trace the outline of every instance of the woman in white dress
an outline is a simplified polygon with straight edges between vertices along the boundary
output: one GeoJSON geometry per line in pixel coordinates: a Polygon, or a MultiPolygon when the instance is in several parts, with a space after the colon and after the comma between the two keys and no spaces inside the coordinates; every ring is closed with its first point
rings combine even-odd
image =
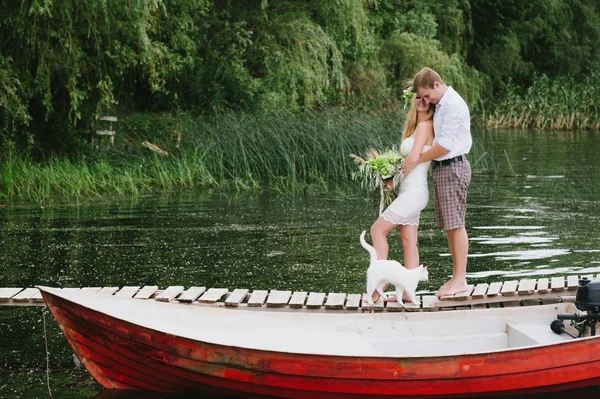
{"type": "MultiPolygon", "coordinates": [[[[404,266],[409,269],[419,267],[419,256],[417,246],[417,232],[420,214],[427,204],[429,199],[427,176],[431,161],[418,164],[410,173],[401,179],[399,195],[371,227],[370,231],[374,247],[377,253],[378,259],[387,259],[388,253],[387,234],[397,226],[400,226],[400,233],[404,255],[404,266]]],[[[400,150],[405,159],[414,158],[418,162],[421,153],[430,148],[434,138],[433,122],[434,108],[414,94],[411,101],[403,134],[400,150]]],[[[376,292],[372,299],[379,300],[376,292]]],[[[387,300],[395,300],[394,296],[387,300]]]]}

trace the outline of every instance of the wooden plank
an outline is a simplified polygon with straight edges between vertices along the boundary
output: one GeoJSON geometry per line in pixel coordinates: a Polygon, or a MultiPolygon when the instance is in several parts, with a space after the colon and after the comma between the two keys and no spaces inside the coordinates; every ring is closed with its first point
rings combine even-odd
{"type": "Polygon", "coordinates": [[[144,286],[140,291],[135,294],[133,298],[136,299],[148,300],[158,289],[158,286],[144,286]]]}
{"type": "Polygon", "coordinates": [[[348,310],[357,310],[360,306],[361,296],[362,298],[361,294],[349,294],[348,293],[346,302],[345,307],[348,310]]]}
{"type": "Polygon", "coordinates": [[[387,311],[394,312],[399,312],[404,310],[404,305],[403,305],[396,301],[392,302],[385,302],[386,306],[385,306],[387,311]]]}
{"type": "MultiPolygon", "coordinates": [[[[226,306],[235,307],[239,306],[247,296],[249,291],[248,289],[234,289],[234,290],[230,296],[225,300],[225,304],[226,306]]],[[[191,302],[194,300],[190,301],[191,302]]]]}
{"type": "Polygon", "coordinates": [[[576,290],[578,287],[578,283],[579,279],[578,276],[573,275],[569,275],[568,277],[567,275],[567,290],[576,290]]]}
{"type": "Polygon", "coordinates": [[[483,298],[486,294],[488,290],[489,286],[487,283],[479,283],[475,288],[471,296],[474,300],[475,299],[483,298]]]}
{"type": "MultiPolygon", "coordinates": [[[[458,305],[486,304],[490,307],[500,307],[499,303],[504,302],[519,301],[525,298],[524,297],[514,296],[506,296],[498,295],[493,297],[487,296],[480,299],[470,299],[467,301],[462,302],[446,301],[437,300],[434,304],[434,308],[441,308],[454,307],[458,305]]],[[[561,294],[554,292],[549,292],[544,294],[535,293],[531,296],[527,297],[527,299],[541,299],[545,303],[554,303],[555,298],[562,298],[562,302],[571,302],[574,300],[574,296],[561,295],[561,294]]]]}
{"type": "Polygon", "coordinates": [[[503,296],[511,296],[515,295],[518,284],[518,280],[513,280],[509,281],[505,281],[500,292],[503,296]]]}
{"type": "Polygon", "coordinates": [[[156,301],[165,302],[169,302],[175,300],[176,297],[184,291],[184,287],[182,286],[169,286],[168,288],[155,298],[156,301]]]}
{"type": "Polygon", "coordinates": [[[285,307],[287,304],[291,296],[291,291],[287,291],[271,290],[268,297],[266,305],[268,307],[285,307]]]}
{"type": "Polygon", "coordinates": [[[534,293],[535,292],[536,284],[536,280],[534,279],[524,279],[519,282],[518,290],[517,288],[517,290],[519,295],[530,295],[534,293]]]}
{"type": "Polygon", "coordinates": [[[437,297],[433,295],[423,295],[422,298],[422,309],[425,311],[433,311],[434,309],[434,304],[437,299],[437,297]]]}
{"type": "Polygon", "coordinates": [[[183,292],[177,299],[180,302],[187,303],[191,303],[198,299],[205,291],[207,289],[204,287],[196,287],[194,286],[183,292]]]}
{"type": "Polygon", "coordinates": [[[60,289],[62,290],[60,291],[71,292],[78,292],[82,289],[79,287],[65,287],[60,289]]]}
{"type": "Polygon", "coordinates": [[[251,295],[248,301],[248,306],[251,307],[259,307],[263,306],[268,294],[268,290],[255,290],[251,295]]]}
{"type": "Polygon", "coordinates": [[[30,298],[30,302],[41,303],[45,302],[44,301],[41,291],[38,289],[36,293],[30,298]]]}
{"type": "Polygon", "coordinates": [[[291,308],[301,308],[303,307],[305,302],[308,295],[308,293],[304,291],[299,291],[301,292],[294,292],[288,304],[291,308]]]}
{"type": "Polygon", "coordinates": [[[547,278],[539,278],[537,282],[537,289],[538,293],[547,293],[549,288],[549,279],[547,278]]]}
{"type": "Polygon", "coordinates": [[[0,288],[0,302],[4,302],[9,300],[23,290],[23,288],[0,288]]]}
{"type": "Polygon", "coordinates": [[[26,302],[30,300],[30,298],[34,296],[35,294],[41,292],[36,288],[26,288],[26,289],[20,292],[16,295],[12,297],[12,300],[16,302],[26,302]]]}
{"type": "Polygon", "coordinates": [[[97,294],[103,288],[101,287],[83,287],[85,288],[81,288],[80,292],[84,293],[97,294]]]}
{"type": "Polygon", "coordinates": [[[210,304],[215,303],[225,296],[228,292],[228,288],[209,288],[198,300],[199,303],[203,303],[210,304]]]}
{"type": "Polygon", "coordinates": [[[502,286],[502,282],[495,282],[491,283],[488,289],[486,296],[488,297],[492,297],[496,296],[500,293],[502,286]]]}
{"type": "Polygon", "coordinates": [[[557,292],[563,291],[565,287],[565,281],[564,277],[552,277],[551,280],[551,290],[557,292]]]}
{"type": "Polygon", "coordinates": [[[346,298],[346,294],[344,293],[329,293],[327,296],[327,300],[325,304],[325,308],[328,309],[343,309],[346,298]]]}
{"type": "Polygon", "coordinates": [[[415,304],[416,303],[408,302],[408,301],[404,303],[404,307],[405,311],[413,312],[416,311],[420,311],[421,309],[421,297],[417,295],[417,299],[419,302],[415,304]]]}
{"type": "Polygon", "coordinates": [[[123,286],[115,295],[115,297],[126,298],[133,298],[136,294],[140,288],[140,286],[123,286]]]}
{"type": "Polygon", "coordinates": [[[119,287],[104,287],[96,294],[104,296],[111,296],[115,294],[119,289],[119,287]]]}
{"type": "Polygon", "coordinates": [[[103,121],[117,122],[117,117],[113,116],[104,116],[99,119],[103,121]]]}
{"type": "Polygon", "coordinates": [[[365,311],[383,311],[384,309],[384,298],[380,297],[377,302],[373,304],[368,301],[368,294],[364,293],[366,294],[363,294],[362,303],[362,310],[365,311]]]}
{"type": "Polygon", "coordinates": [[[321,308],[325,299],[325,293],[319,293],[311,292],[309,295],[306,303],[306,307],[309,309],[316,309],[321,308]]]}
{"type": "Polygon", "coordinates": [[[471,284],[469,284],[466,291],[459,293],[455,294],[454,296],[454,300],[459,301],[461,301],[468,300],[470,296],[474,289],[474,286],[471,284]]]}

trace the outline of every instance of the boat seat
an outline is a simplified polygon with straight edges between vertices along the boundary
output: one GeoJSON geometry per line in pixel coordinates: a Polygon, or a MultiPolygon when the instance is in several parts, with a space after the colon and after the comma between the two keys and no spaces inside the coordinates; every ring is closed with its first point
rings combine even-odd
{"type": "Polygon", "coordinates": [[[508,339],[508,347],[519,347],[544,344],[549,344],[563,342],[566,340],[573,339],[565,334],[559,335],[551,331],[549,324],[529,323],[507,323],[506,328],[508,339]]]}

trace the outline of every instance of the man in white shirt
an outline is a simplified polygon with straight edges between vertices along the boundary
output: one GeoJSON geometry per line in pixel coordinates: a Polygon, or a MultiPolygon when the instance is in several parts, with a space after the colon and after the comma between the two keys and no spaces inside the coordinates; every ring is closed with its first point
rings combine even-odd
{"type": "MultiPolygon", "coordinates": [[[[456,294],[467,290],[466,273],[468,249],[468,237],[465,226],[467,189],[470,183],[471,175],[470,163],[465,156],[471,149],[472,141],[470,130],[470,114],[467,104],[451,86],[447,86],[436,72],[429,68],[424,68],[414,76],[413,88],[417,96],[429,104],[434,104],[436,108],[434,119],[434,139],[432,148],[422,154],[419,162],[433,161],[433,173],[436,225],[446,230],[453,264],[453,274],[451,279],[442,286],[436,295],[440,297],[456,294]]],[[[409,173],[417,163],[405,164],[405,174],[409,173]]]]}

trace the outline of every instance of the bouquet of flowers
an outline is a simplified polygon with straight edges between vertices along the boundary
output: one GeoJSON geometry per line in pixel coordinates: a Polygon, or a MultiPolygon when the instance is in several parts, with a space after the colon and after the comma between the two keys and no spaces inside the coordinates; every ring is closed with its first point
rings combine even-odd
{"type": "Polygon", "coordinates": [[[353,172],[351,177],[355,180],[361,180],[361,186],[368,191],[374,191],[379,189],[381,196],[379,214],[383,212],[384,206],[389,204],[395,199],[397,195],[394,189],[398,184],[402,175],[402,167],[403,159],[400,153],[395,148],[382,153],[372,149],[367,152],[366,160],[354,154],[349,155],[359,167],[358,172],[353,172]]]}

